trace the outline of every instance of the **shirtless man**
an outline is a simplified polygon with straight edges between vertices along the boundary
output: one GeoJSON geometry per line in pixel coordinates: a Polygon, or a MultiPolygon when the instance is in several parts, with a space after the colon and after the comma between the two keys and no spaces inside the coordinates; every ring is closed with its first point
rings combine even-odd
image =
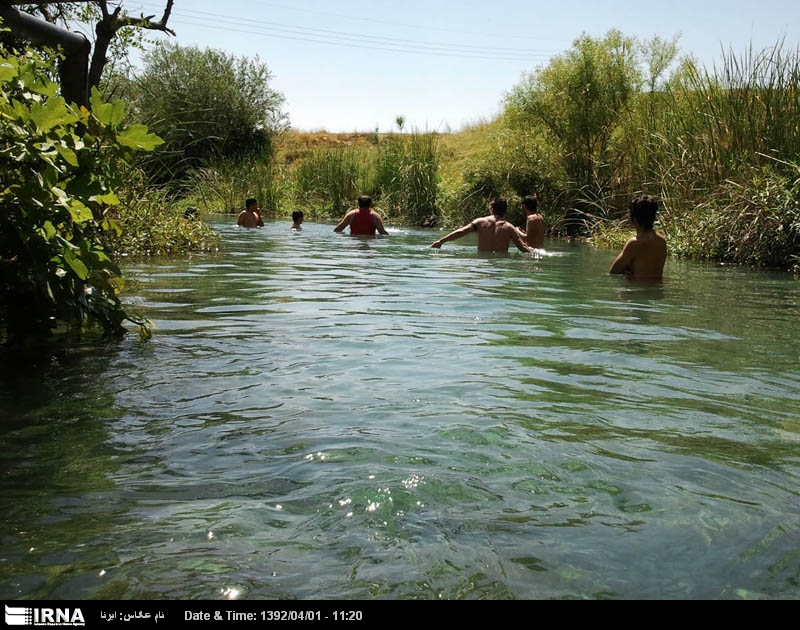
{"type": "Polygon", "coordinates": [[[544,244],[545,232],[545,223],[543,217],[537,210],[538,204],[538,198],[534,195],[528,195],[522,201],[522,206],[525,210],[527,215],[525,232],[520,230],[520,234],[526,241],[529,246],[534,249],[542,249],[544,244]]]}
{"type": "Polygon", "coordinates": [[[658,206],[656,200],[647,195],[634,197],[629,206],[630,220],[637,232],[636,236],[629,239],[618,256],[612,263],[609,274],[622,274],[632,279],[644,279],[661,280],[663,273],[663,269],[667,254],[667,247],[665,239],[653,229],[658,206]]]}
{"type": "Polygon", "coordinates": [[[342,232],[346,226],[350,225],[350,235],[375,235],[376,231],[383,235],[388,235],[383,223],[382,218],[378,213],[371,209],[372,205],[372,198],[366,195],[361,195],[358,199],[358,208],[349,210],[338,225],[334,229],[335,232],[342,232]]]}
{"type": "Polygon", "coordinates": [[[246,201],[246,209],[239,214],[237,224],[243,227],[250,228],[263,227],[264,223],[260,213],[260,212],[256,198],[248,198],[246,201]]]}
{"type": "Polygon", "coordinates": [[[516,227],[504,219],[507,208],[506,199],[497,198],[488,205],[492,214],[476,219],[470,223],[448,234],[431,245],[432,248],[439,248],[446,242],[458,239],[472,232],[477,232],[477,251],[482,252],[507,252],[510,244],[513,241],[519,250],[525,252],[530,252],[530,248],[523,240],[516,227]]]}
{"type": "Polygon", "coordinates": [[[296,210],[292,212],[292,216],[293,224],[291,228],[293,230],[302,230],[302,224],[304,220],[304,212],[300,210],[296,210]]]}

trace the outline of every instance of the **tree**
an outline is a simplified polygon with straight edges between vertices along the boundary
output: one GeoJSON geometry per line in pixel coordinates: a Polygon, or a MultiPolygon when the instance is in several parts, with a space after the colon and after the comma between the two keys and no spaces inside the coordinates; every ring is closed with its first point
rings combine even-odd
{"type": "Polygon", "coordinates": [[[608,153],[611,137],[620,119],[624,116],[633,96],[641,90],[643,80],[639,62],[639,45],[635,39],[625,37],[618,31],[612,30],[600,41],[584,35],[575,41],[572,50],[553,59],[547,67],[526,75],[506,98],[506,111],[511,119],[523,125],[542,125],[548,129],[560,144],[565,157],[566,172],[574,179],[576,187],[588,186],[600,191],[604,185],[601,167],[608,163],[608,153]]]}
{"type": "Polygon", "coordinates": [[[125,56],[130,46],[142,46],[142,31],[150,30],[176,35],[167,25],[172,11],[174,0],[165,0],[166,4],[160,20],[154,20],[155,16],[141,14],[137,17],[124,12],[121,0],[118,4],[107,0],[86,0],[79,2],[64,0],[54,0],[34,4],[16,0],[7,0],[8,4],[17,6],[28,13],[41,15],[49,23],[70,26],[77,24],[94,24],[94,43],[88,75],[88,91],[95,87],[99,87],[106,67],[111,58],[125,56]]]}
{"type": "Polygon", "coordinates": [[[166,141],[158,153],[159,164],[146,167],[162,181],[184,178],[191,170],[219,158],[239,158],[255,155],[266,156],[271,151],[272,134],[286,126],[286,114],[281,110],[285,98],[280,93],[270,88],[271,72],[259,59],[237,58],[217,50],[182,46],[164,41],[145,53],[143,73],[134,81],[132,103],[134,115],[166,141]]]}

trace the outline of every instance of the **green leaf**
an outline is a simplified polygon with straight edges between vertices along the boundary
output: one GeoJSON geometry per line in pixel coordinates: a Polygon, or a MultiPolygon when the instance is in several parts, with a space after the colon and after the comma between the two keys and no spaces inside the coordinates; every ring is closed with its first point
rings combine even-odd
{"type": "Polygon", "coordinates": [[[13,59],[5,59],[0,65],[0,82],[7,82],[17,77],[18,75],[18,69],[15,64],[13,59]]]}
{"type": "Polygon", "coordinates": [[[117,220],[111,219],[105,219],[102,224],[103,231],[111,231],[113,230],[116,234],[118,236],[122,235],[123,231],[121,226],[117,220]]]}
{"type": "Polygon", "coordinates": [[[116,126],[120,124],[124,118],[125,114],[124,104],[121,100],[117,100],[110,103],[104,103],[98,90],[93,87],[90,102],[93,114],[100,123],[105,126],[111,125],[116,126]]]}
{"type": "Polygon", "coordinates": [[[52,99],[58,97],[58,85],[48,81],[44,82],[40,82],[39,80],[28,86],[33,93],[52,99]]]}
{"type": "Polygon", "coordinates": [[[52,159],[55,153],[40,153],[39,158],[46,164],[54,169],[58,170],[58,167],[52,159]]]}
{"type": "Polygon", "coordinates": [[[30,117],[35,123],[40,131],[45,132],[60,124],[66,124],[75,120],[75,116],[68,111],[64,100],[61,96],[47,100],[44,104],[34,103],[30,109],[30,117]]]}
{"type": "Polygon", "coordinates": [[[74,223],[84,223],[93,219],[93,215],[90,209],[77,199],[70,199],[67,206],[74,223]]]}
{"type": "Polygon", "coordinates": [[[65,261],[81,280],[86,280],[89,275],[88,269],[84,263],[77,256],[71,249],[67,249],[64,253],[64,257],[65,261]]]}
{"type": "Polygon", "coordinates": [[[16,99],[12,100],[12,105],[15,118],[19,121],[23,121],[27,122],[30,116],[30,108],[16,99]]]}
{"type": "Polygon", "coordinates": [[[106,253],[97,249],[93,249],[95,250],[91,250],[91,254],[96,260],[100,265],[106,266],[113,266],[113,263],[106,253]],[[103,264],[108,263],[108,265],[103,264]]]}
{"type": "Polygon", "coordinates": [[[76,153],[70,148],[60,144],[57,144],[56,148],[58,152],[65,161],[72,166],[77,167],[79,164],[76,153]]]}
{"type": "Polygon", "coordinates": [[[136,125],[132,125],[123,131],[118,135],[117,140],[120,145],[135,149],[140,149],[150,151],[165,142],[157,135],[148,133],[147,125],[136,125]]]}
{"type": "MultiPolygon", "coordinates": [[[[67,193],[62,189],[56,186],[51,186],[50,191],[54,198],[57,205],[66,207],[69,201],[69,197],[67,193]]],[[[38,177],[41,178],[41,174],[36,173],[38,177]]]]}
{"type": "Polygon", "coordinates": [[[104,205],[119,205],[120,201],[116,194],[112,192],[102,195],[95,195],[91,196],[89,200],[104,205]]]}
{"type": "Polygon", "coordinates": [[[43,227],[46,239],[48,241],[52,239],[56,234],[56,229],[50,221],[45,221],[43,227]]]}

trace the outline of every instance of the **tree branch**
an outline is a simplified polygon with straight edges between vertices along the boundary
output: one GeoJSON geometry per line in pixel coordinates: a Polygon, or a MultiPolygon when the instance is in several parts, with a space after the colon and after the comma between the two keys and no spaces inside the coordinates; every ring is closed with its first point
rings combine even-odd
{"type": "Polygon", "coordinates": [[[126,27],[136,27],[151,30],[157,30],[162,31],[174,36],[176,35],[174,31],[166,26],[167,21],[171,10],[172,0],[169,0],[167,8],[162,19],[158,22],[153,22],[154,15],[146,16],[142,15],[137,18],[125,15],[116,19],[119,28],[126,27]]]}
{"type": "Polygon", "coordinates": [[[166,26],[168,22],[175,0],[167,0],[162,18],[157,22],[152,21],[155,15],[146,16],[142,13],[138,18],[125,14],[121,15],[122,5],[118,6],[111,15],[108,10],[108,0],[49,0],[42,2],[32,2],[28,0],[0,0],[0,4],[4,3],[11,6],[34,5],[41,11],[46,14],[48,5],[75,4],[96,4],[100,7],[104,21],[111,19],[116,27],[115,31],[123,27],[136,27],[151,30],[158,30],[176,36],[175,32],[166,26]]]}
{"type": "Polygon", "coordinates": [[[123,12],[123,0],[68,0],[53,0],[38,2],[19,0],[0,0],[0,7],[6,7],[11,10],[12,5],[34,7],[44,16],[46,21],[54,24],[59,18],[66,19],[67,12],[62,7],[69,4],[93,4],[100,12],[101,18],[95,25],[96,37],[88,74],[89,91],[93,87],[99,85],[104,69],[108,61],[107,54],[112,41],[118,32],[124,28],[135,28],[160,31],[176,36],[175,32],[167,26],[175,0],[166,0],[164,11],[160,21],[154,21],[155,14],[146,16],[142,12],[138,18],[123,12]],[[114,11],[109,11],[110,2],[114,11]],[[49,7],[53,7],[53,12],[49,11],[49,7]]]}
{"type": "Polygon", "coordinates": [[[108,9],[108,0],[97,0],[102,13],[102,20],[96,24],[96,40],[89,73],[89,87],[98,85],[107,61],[106,57],[110,43],[118,31],[123,28],[128,27],[162,31],[175,37],[175,32],[166,26],[175,0],[167,0],[163,16],[159,22],[152,21],[152,16],[146,16],[142,13],[139,18],[135,18],[121,12],[121,3],[111,14],[108,9]]]}
{"type": "Polygon", "coordinates": [[[4,3],[11,6],[30,5],[40,5],[38,6],[54,4],[79,4],[83,3],[88,4],[96,0],[49,0],[45,2],[33,2],[29,0],[0,0],[0,4],[4,3]]]}

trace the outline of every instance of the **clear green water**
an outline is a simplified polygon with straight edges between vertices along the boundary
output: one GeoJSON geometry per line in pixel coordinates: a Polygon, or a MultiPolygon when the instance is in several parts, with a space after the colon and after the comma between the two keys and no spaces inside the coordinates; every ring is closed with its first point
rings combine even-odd
{"type": "Polygon", "coordinates": [[[284,222],[249,231],[220,219],[223,249],[219,254],[127,265],[128,299],[157,324],[153,340],[74,344],[41,355],[3,354],[0,393],[0,597],[7,599],[286,598],[319,599],[543,599],[547,598],[794,599],[800,596],[800,283],[783,274],[668,261],[663,285],[639,285],[606,274],[615,252],[557,242],[548,243],[549,257],[478,255],[467,238],[432,251],[433,232],[409,229],[375,241],[337,235],[329,225],[307,223],[298,235],[284,222]]]}

